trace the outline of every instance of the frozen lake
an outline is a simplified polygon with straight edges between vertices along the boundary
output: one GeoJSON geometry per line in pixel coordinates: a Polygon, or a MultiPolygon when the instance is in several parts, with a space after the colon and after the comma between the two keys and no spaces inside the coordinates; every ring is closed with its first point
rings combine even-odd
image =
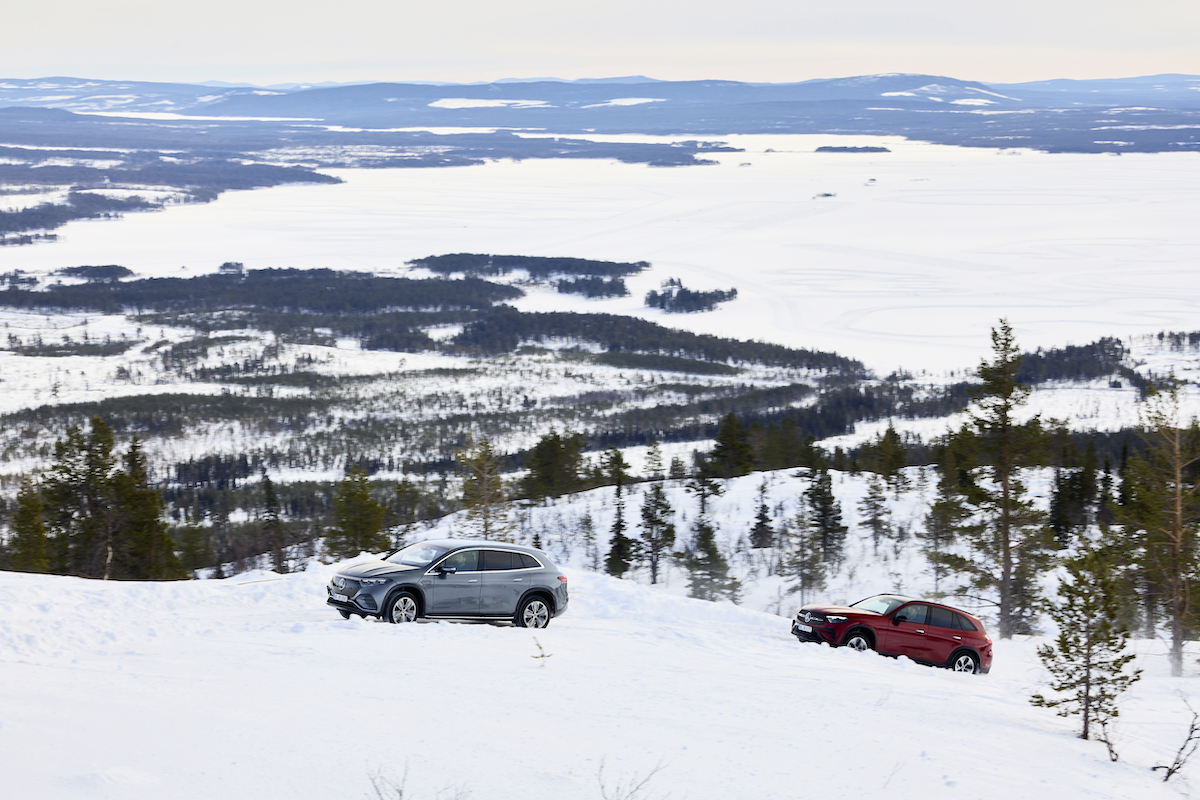
{"type": "Polygon", "coordinates": [[[1200,159],[1193,154],[1103,155],[1016,153],[938,146],[881,137],[740,136],[720,138],[748,151],[715,155],[717,166],[670,169],[583,160],[500,162],[464,168],[336,171],[347,183],[227,193],[214,203],[67,225],[58,244],[0,249],[0,270],[48,271],[77,264],[122,264],[145,276],[198,275],[232,259],[252,268],[292,266],[398,272],[410,258],[450,252],[517,253],[653,262],[653,269],[630,281],[634,297],[595,302],[538,290],[519,303],[525,310],[571,309],[633,314],[694,330],[842,352],[886,373],[896,366],[939,371],[973,366],[988,350],[987,330],[1003,315],[1012,321],[1024,347],[1082,343],[1101,336],[1200,329],[1200,159]],[[693,288],[738,288],[739,298],[713,313],[667,316],[640,307],[640,296],[670,276],[693,288]],[[884,144],[894,152],[878,154],[815,154],[817,145],[884,144]]]}

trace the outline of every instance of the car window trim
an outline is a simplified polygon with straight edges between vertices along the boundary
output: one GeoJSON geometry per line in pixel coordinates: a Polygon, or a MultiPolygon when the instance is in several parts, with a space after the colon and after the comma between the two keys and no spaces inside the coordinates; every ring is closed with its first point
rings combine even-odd
{"type": "MultiPolygon", "coordinates": [[[[535,560],[539,565],[538,567],[523,567],[504,570],[481,570],[481,572],[492,573],[509,573],[521,571],[526,571],[542,569],[546,568],[538,558],[532,554],[517,550],[500,547],[480,547],[481,552],[486,549],[520,555],[527,555],[535,560]]],[[[482,562],[482,554],[481,556],[481,564],[482,562]]]]}
{"type": "MultiPolygon", "coordinates": [[[[438,567],[446,560],[456,555],[474,550],[482,554],[482,548],[478,547],[466,547],[444,554],[442,558],[428,568],[426,574],[430,574],[436,572],[438,567]]],[[[473,573],[482,572],[482,570],[474,569],[476,570],[464,570],[460,572],[471,572],[473,573]]],[[[476,563],[481,564],[481,556],[476,563]]]]}
{"type": "Polygon", "coordinates": [[[481,546],[467,547],[452,551],[443,555],[440,559],[428,568],[426,574],[435,573],[438,566],[447,559],[455,555],[473,550],[480,553],[478,564],[483,564],[483,558],[482,554],[484,550],[493,550],[530,556],[538,563],[539,567],[523,567],[515,569],[501,570],[469,570],[473,573],[505,573],[546,569],[545,565],[533,554],[501,547],[481,546]]]}

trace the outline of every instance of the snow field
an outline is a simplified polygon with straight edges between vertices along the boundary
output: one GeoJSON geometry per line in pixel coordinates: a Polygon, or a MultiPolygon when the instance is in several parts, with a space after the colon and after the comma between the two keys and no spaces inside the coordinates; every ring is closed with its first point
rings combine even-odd
{"type": "MultiPolygon", "coordinates": [[[[1000,643],[991,676],[966,676],[878,656],[797,643],[787,632],[788,620],[734,606],[680,598],[637,584],[570,569],[572,606],[545,631],[449,623],[401,626],[341,618],[323,604],[324,586],[337,567],[315,565],[294,575],[248,574],[222,581],[136,585],[0,572],[0,740],[7,794],[51,798],[160,798],[369,796],[369,774],[404,777],[411,797],[468,796],[476,800],[540,797],[600,798],[598,775],[602,762],[607,785],[663,767],[651,780],[648,797],[705,798],[755,797],[1148,798],[1178,796],[1151,775],[1150,719],[1123,722],[1138,740],[1121,764],[1109,764],[1102,745],[1073,738],[1069,724],[1029,705],[1032,642],[1000,643]]],[[[1149,683],[1185,684],[1157,677],[1149,683]]]]}
{"type": "Polygon", "coordinates": [[[705,154],[716,166],[670,169],[583,160],[532,160],[443,169],[332,170],[347,183],[228,193],[212,204],[175,206],[160,214],[128,214],[121,222],[73,221],[54,245],[4,249],[0,269],[45,273],[73,264],[120,263],[145,276],[196,274],[234,258],[252,268],[288,266],[360,269],[394,275],[411,258],[450,252],[515,253],[651,261],[655,268],[628,281],[633,297],[596,301],[537,291],[516,304],[526,310],[586,309],[641,316],[696,331],[840,351],[880,370],[961,368],[987,353],[987,331],[1002,315],[1011,319],[1023,346],[1042,346],[1191,327],[1198,289],[1191,265],[1196,246],[1194,184],[1200,161],[1191,154],[1080,155],[947,147],[883,136],[720,136],[746,152],[705,154]],[[665,316],[641,305],[642,294],[671,276],[699,289],[738,287],[738,299],[709,314],[665,316]],[[818,145],[884,145],[893,152],[872,154],[816,153],[818,145]]]}

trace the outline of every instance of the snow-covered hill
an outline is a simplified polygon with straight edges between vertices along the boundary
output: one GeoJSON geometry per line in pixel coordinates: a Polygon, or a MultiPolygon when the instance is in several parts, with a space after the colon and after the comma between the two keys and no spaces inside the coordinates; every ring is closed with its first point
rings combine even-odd
{"type": "Polygon", "coordinates": [[[13,797],[208,800],[215,798],[373,797],[370,775],[407,783],[404,797],[508,800],[518,797],[601,798],[654,772],[643,798],[887,797],[892,798],[1168,798],[1187,784],[1164,786],[1149,767],[1169,757],[1187,724],[1175,690],[1194,691],[1188,682],[1161,677],[1159,644],[1139,642],[1149,675],[1132,693],[1118,730],[1124,760],[1110,764],[1102,744],[1075,739],[1070,724],[1027,703],[1039,677],[1031,641],[1000,642],[990,676],[966,676],[877,656],[796,643],[783,618],[733,606],[680,598],[636,584],[569,569],[573,597],[569,612],[543,631],[465,624],[392,625],[341,619],[323,604],[323,587],[335,568],[316,565],[285,578],[262,572],[223,581],[141,584],[0,573],[0,735],[5,795],[13,797]]]}

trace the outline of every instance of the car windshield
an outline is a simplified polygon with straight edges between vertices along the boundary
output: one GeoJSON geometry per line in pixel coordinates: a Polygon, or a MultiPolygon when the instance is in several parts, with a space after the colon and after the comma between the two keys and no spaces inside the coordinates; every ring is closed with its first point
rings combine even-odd
{"type": "Polygon", "coordinates": [[[386,559],[389,563],[400,564],[408,566],[421,567],[427,565],[448,551],[446,547],[425,543],[417,543],[403,548],[390,556],[386,559]]]}
{"type": "Polygon", "coordinates": [[[886,615],[909,600],[908,598],[880,595],[860,600],[849,607],[878,613],[882,615],[886,615]]]}

